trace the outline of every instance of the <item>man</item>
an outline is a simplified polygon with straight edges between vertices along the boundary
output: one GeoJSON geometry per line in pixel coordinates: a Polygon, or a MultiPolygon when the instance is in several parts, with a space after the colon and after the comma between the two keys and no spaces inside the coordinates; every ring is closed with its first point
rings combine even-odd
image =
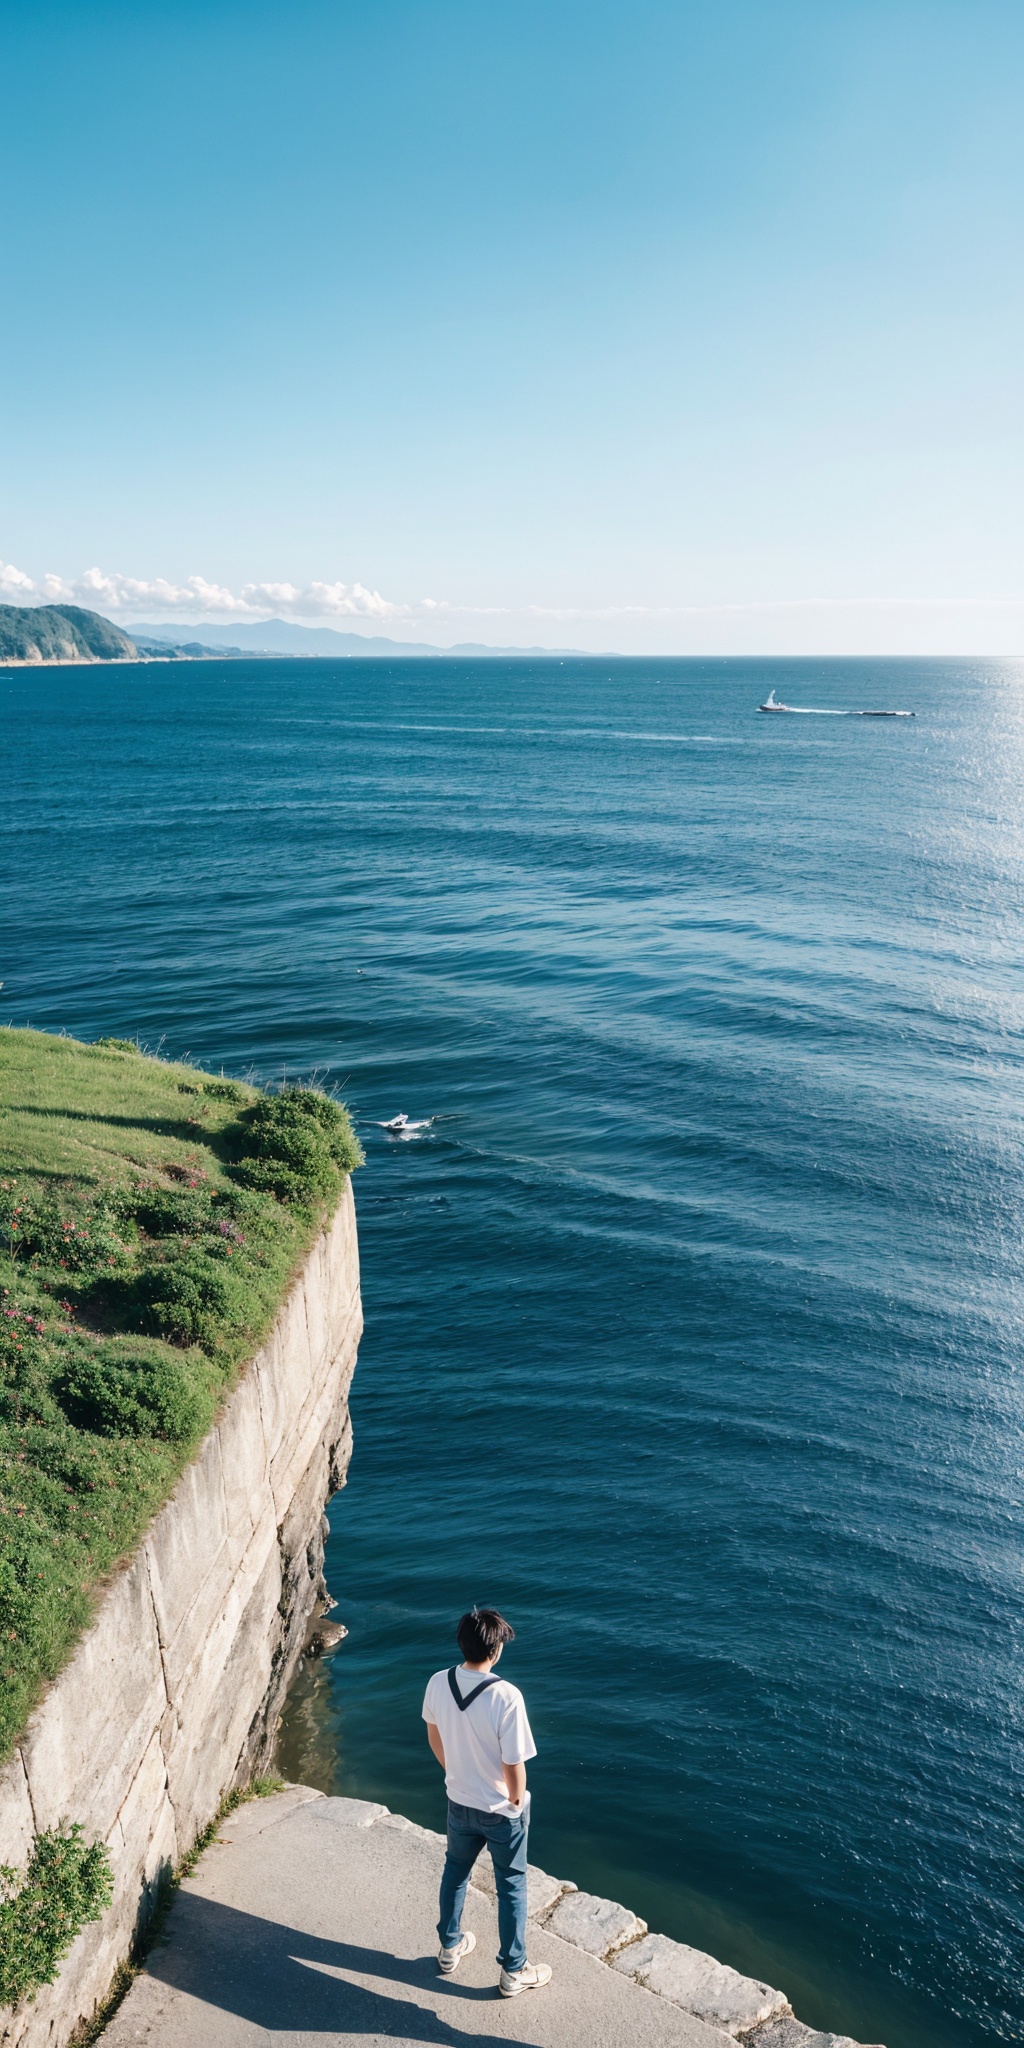
{"type": "Polygon", "coordinates": [[[471,1869],[484,1847],[491,1850],[498,1901],[500,1994],[508,1998],[549,1983],[552,1973],[549,1965],[531,1966],[526,1957],[528,1796],[525,1763],[537,1753],[520,1691],[493,1672],[506,1643],[514,1639],[514,1630],[494,1608],[474,1609],[458,1623],[457,1639],[464,1660],[461,1666],[435,1673],[427,1685],[423,1708],[431,1750],[445,1771],[448,1800],[447,1851],[440,1891],[439,1968],[442,1975],[451,1976],[477,1943],[473,1932],[461,1933],[462,1912],[471,1869]]]}

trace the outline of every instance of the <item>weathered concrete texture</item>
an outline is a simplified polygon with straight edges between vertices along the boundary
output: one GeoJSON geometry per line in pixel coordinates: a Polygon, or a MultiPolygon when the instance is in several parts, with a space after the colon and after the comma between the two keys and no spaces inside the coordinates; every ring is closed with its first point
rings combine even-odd
{"type": "Polygon", "coordinates": [[[163,1943],[153,1953],[103,2037],[103,2048],[265,2048],[421,2048],[424,2043],[470,2048],[517,2042],[536,2048],[736,2048],[732,2039],[616,1974],[590,1955],[535,1925],[530,1933],[530,1956],[554,1969],[550,1987],[506,2002],[497,1995],[497,1923],[494,1902],[470,1886],[464,1922],[477,1934],[477,1947],[450,1980],[438,1976],[435,1927],[443,1838],[413,1825],[401,1826],[370,1803],[323,1799],[286,1807],[291,1792],[281,1795],[281,1819],[268,1825],[266,1814],[279,1800],[260,1801],[259,1832],[209,1849],[173,1903],[163,1943]]]}
{"type": "MultiPolygon", "coordinates": [[[[860,2048],[851,2037],[813,2030],[794,2018],[790,2017],[775,2022],[759,2030],[750,2038],[754,2048],[860,2048]]],[[[880,2044],[874,2044],[874,2048],[880,2048],[880,2044]]]]}
{"type": "Polygon", "coordinates": [[[546,1923],[557,1936],[597,1957],[607,1959],[624,1945],[647,1933],[646,1925],[628,1909],[614,1902],[578,1890],[565,1896],[556,1906],[546,1923]]]}
{"type": "Polygon", "coordinates": [[[787,1996],[760,1982],[745,1977],[703,1953],[656,1933],[647,1937],[613,1958],[613,1965],[653,1991],[737,2036],[751,2031],[762,2022],[790,2011],[787,1996]]]}
{"type": "Polygon", "coordinates": [[[149,1909],[157,1884],[215,1814],[223,1794],[269,1760],[280,1711],[323,1580],[323,1503],[344,1478],[352,1438],[346,1402],[361,1326],[354,1206],[349,1186],[334,1218],[315,1244],[262,1347],[132,1559],[111,1584],[89,1631],[33,1716],[12,1762],[0,1774],[0,1863],[23,1868],[35,1833],[73,1819],[111,1849],[116,1899],[103,1921],[82,1931],[56,1982],[15,2012],[0,2013],[0,2038],[11,2048],[56,2048],[105,1995],[149,1909]]]}
{"type": "Polygon", "coordinates": [[[466,2040],[474,2048],[505,2040],[530,2042],[537,2048],[639,2048],[676,2042],[682,2048],[858,2048],[848,2037],[814,2032],[792,2017],[784,1996],[683,1945],[646,1933],[643,1922],[614,1902],[595,1898],[530,1867],[530,1959],[552,1964],[552,1986],[509,2003],[498,2000],[493,1869],[486,1855],[475,1866],[463,1923],[477,1935],[478,1947],[450,1981],[437,1979],[434,1925],[445,1838],[371,1802],[323,1797],[307,1788],[291,1787],[272,1799],[241,1809],[220,1830],[221,1849],[210,1849],[169,1919],[166,1947],[155,1953],[103,2038],[105,2048],[254,2048],[272,2038],[284,2048],[333,2048],[466,2040]]]}

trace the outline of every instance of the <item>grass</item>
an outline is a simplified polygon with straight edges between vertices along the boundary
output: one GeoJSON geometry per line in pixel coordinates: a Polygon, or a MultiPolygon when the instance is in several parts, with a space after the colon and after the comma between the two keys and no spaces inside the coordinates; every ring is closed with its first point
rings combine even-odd
{"type": "Polygon", "coordinates": [[[148,1057],[124,1040],[88,1045],[35,1032],[0,1029],[0,1761],[8,1755],[46,1682],[59,1672],[94,1608],[106,1574],[131,1550],[215,1418],[219,1404],[272,1321],[287,1284],[361,1154],[344,1110],[311,1088],[276,1095],[148,1057]]]}
{"type": "Polygon", "coordinates": [[[244,1786],[226,1794],[222,1800],[215,1817],[197,1837],[191,1848],[181,1860],[169,1882],[168,1891],[171,1896],[183,1880],[192,1875],[202,1855],[215,1839],[222,1822],[241,1805],[255,1799],[274,1796],[285,1788],[285,1781],[276,1775],[257,1777],[244,1786]]]}

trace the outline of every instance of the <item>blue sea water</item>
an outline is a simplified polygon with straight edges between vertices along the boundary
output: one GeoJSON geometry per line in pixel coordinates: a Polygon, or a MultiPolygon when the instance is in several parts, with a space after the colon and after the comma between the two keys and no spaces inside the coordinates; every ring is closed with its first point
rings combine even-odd
{"type": "Polygon", "coordinates": [[[449,1659],[451,1618],[472,1599],[500,1601],[520,1631],[508,1658],[536,1723],[534,1859],[788,1990],[801,2017],[894,2048],[981,2048],[1024,2032],[1021,1823],[1024,1170],[1022,1143],[1024,667],[997,663],[996,662],[242,662],[0,674],[6,733],[4,1016],[86,1037],[115,1032],[231,1073],[322,1077],[346,1096],[367,1145],[357,1184],[367,1327],[354,1393],[356,1445],[349,1486],[332,1504],[328,1572],[350,1640],[299,1678],[283,1735],[287,1767],[440,1825],[442,1790],[418,1721],[424,1675],[449,1659]],[[755,708],[771,686],[784,700],[826,708],[912,707],[915,720],[759,717],[755,708]],[[439,1119],[422,1138],[396,1143],[375,1124],[399,1111],[439,1119]]]}

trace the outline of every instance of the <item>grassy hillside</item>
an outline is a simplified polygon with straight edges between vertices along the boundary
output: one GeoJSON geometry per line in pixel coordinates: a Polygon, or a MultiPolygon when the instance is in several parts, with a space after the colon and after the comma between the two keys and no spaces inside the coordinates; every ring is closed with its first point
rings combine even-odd
{"type": "Polygon", "coordinates": [[[213,1420],[218,1403],[270,1324],[287,1283],[360,1153],[344,1110],[313,1090],[293,1090],[277,1096],[143,1056],[121,1040],[87,1045],[30,1031],[0,1030],[0,1758],[8,1754],[45,1681],[60,1669],[89,1614],[104,1575],[131,1548],[213,1420]]]}
{"type": "Polygon", "coordinates": [[[138,659],[135,644],[107,619],[87,609],[69,605],[32,607],[0,605],[0,661],[30,661],[39,663],[80,660],[118,661],[138,659]]]}

